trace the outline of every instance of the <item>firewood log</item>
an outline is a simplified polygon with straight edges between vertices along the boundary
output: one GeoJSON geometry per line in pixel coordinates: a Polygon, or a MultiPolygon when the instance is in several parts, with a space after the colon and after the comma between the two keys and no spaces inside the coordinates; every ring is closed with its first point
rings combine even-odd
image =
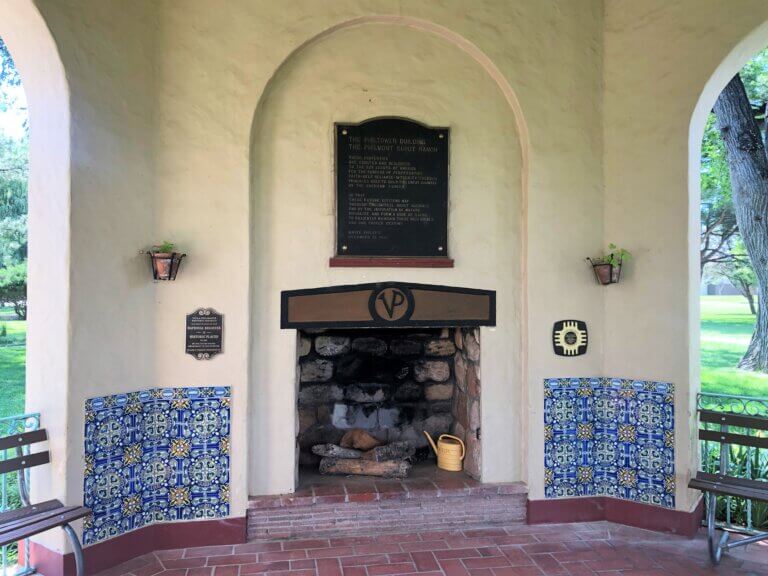
{"type": "Polygon", "coordinates": [[[341,439],[340,446],[346,448],[352,448],[364,451],[366,451],[382,444],[382,442],[361,429],[351,429],[346,432],[341,439]]]}
{"type": "Polygon", "coordinates": [[[361,475],[374,476],[386,478],[402,478],[407,477],[411,467],[410,463],[406,461],[388,461],[380,462],[358,459],[341,459],[326,457],[321,459],[319,470],[321,474],[332,475],[361,475]]]}
{"type": "Polygon", "coordinates": [[[403,460],[412,457],[415,453],[415,448],[408,443],[409,442],[395,442],[374,448],[362,454],[361,458],[365,460],[370,460],[380,462],[394,460],[403,460]]]}
{"type": "Polygon", "coordinates": [[[363,452],[350,448],[346,448],[333,444],[319,444],[312,447],[312,452],[317,455],[325,457],[329,457],[345,459],[357,459],[363,457],[363,452]]]}

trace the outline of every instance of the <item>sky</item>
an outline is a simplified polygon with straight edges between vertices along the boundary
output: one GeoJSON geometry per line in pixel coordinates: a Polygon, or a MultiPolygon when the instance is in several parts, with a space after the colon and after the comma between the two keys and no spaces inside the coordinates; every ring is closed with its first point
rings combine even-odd
{"type": "Polygon", "coordinates": [[[15,103],[6,110],[0,109],[0,131],[6,135],[15,139],[21,138],[24,134],[24,124],[27,118],[27,104],[25,94],[22,86],[1,86],[0,89],[5,95],[9,96],[8,100],[15,103]]]}

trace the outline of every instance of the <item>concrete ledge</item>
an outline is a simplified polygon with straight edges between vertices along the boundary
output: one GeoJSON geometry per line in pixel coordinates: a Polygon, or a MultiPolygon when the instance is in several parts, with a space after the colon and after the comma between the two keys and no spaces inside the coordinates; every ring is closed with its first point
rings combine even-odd
{"type": "Polygon", "coordinates": [[[698,530],[704,511],[704,502],[701,498],[693,512],[686,512],[643,503],[606,497],[581,497],[577,498],[562,498],[542,500],[527,500],[527,520],[529,524],[584,522],[604,520],[659,532],[666,532],[693,538],[698,530]]]}
{"type": "MultiPolygon", "coordinates": [[[[246,517],[235,517],[223,519],[177,522],[157,524],[138,529],[84,548],[85,562],[85,574],[95,574],[139,556],[158,550],[204,546],[242,543],[246,542],[246,517]]],[[[44,576],[67,576],[75,574],[74,554],[70,553],[64,555],[32,542],[30,549],[31,564],[44,576]]]]}

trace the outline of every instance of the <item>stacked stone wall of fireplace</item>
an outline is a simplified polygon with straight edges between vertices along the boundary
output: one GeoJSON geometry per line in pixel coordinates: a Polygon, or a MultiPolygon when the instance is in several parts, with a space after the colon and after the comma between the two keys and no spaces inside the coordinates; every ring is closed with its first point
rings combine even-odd
{"type": "Polygon", "coordinates": [[[464,440],[471,439],[474,452],[467,454],[473,464],[467,471],[473,475],[479,475],[479,394],[480,388],[478,375],[479,347],[476,330],[438,328],[434,329],[375,329],[302,331],[298,335],[299,376],[297,440],[299,447],[299,465],[315,469],[320,459],[310,452],[313,445],[325,443],[337,444],[348,429],[363,429],[383,442],[407,441],[416,447],[420,458],[432,457],[423,431],[427,431],[436,439],[441,433],[454,433],[464,440]]]}
{"type": "Polygon", "coordinates": [[[454,393],[452,433],[463,440],[466,446],[466,455],[464,463],[465,472],[474,478],[481,479],[481,409],[480,398],[481,392],[480,369],[480,336],[478,328],[455,328],[454,333],[454,339],[456,350],[454,357],[454,375],[456,386],[454,393]]]}

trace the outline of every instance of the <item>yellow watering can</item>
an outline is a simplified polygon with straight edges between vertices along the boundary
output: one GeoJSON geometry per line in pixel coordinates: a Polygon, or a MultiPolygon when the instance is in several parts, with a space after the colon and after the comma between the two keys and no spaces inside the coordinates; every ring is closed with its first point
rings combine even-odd
{"type": "Polygon", "coordinates": [[[450,471],[462,471],[462,462],[465,456],[465,446],[463,441],[458,437],[447,434],[440,435],[436,445],[426,430],[424,433],[437,456],[437,464],[438,468],[450,471]]]}

